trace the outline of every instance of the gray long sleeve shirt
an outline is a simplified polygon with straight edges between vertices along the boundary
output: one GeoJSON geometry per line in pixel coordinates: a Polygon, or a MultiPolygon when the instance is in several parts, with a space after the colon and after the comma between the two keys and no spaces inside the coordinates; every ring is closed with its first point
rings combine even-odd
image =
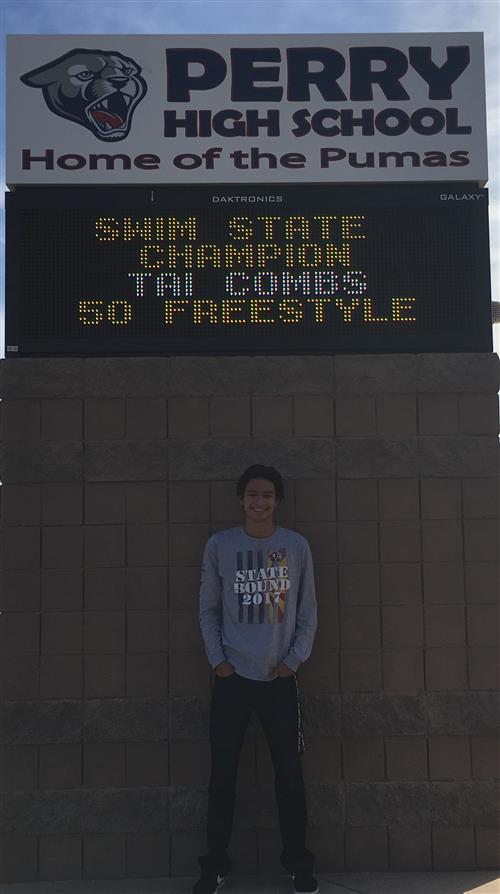
{"type": "Polygon", "coordinates": [[[204,553],[200,594],[200,622],[208,660],[212,668],[224,661],[229,661],[240,676],[261,681],[271,679],[278,664],[284,661],[293,671],[310,656],[317,624],[317,615],[312,560],[308,543],[299,533],[280,527],[268,538],[251,538],[241,526],[218,532],[208,540],[204,553]]]}

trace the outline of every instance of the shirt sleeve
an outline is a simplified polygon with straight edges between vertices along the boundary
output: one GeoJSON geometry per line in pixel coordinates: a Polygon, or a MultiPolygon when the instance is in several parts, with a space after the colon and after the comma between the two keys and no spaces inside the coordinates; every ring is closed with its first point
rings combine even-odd
{"type": "Polygon", "coordinates": [[[295,672],[299,665],[307,660],[311,652],[317,627],[317,610],[313,566],[311,552],[308,543],[304,540],[304,546],[297,601],[295,632],[289,652],[282,661],[295,672]]]}
{"type": "Polygon", "coordinates": [[[221,627],[222,609],[221,601],[222,589],[222,580],[219,574],[217,545],[215,540],[212,536],[207,543],[204,553],[202,565],[199,608],[199,619],[207,656],[210,666],[214,668],[226,659],[222,643],[221,627]]]}

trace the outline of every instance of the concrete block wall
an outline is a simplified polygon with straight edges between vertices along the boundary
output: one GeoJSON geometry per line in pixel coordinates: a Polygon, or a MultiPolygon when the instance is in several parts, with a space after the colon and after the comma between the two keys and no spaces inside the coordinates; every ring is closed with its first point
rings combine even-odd
{"type": "MultiPolygon", "coordinates": [[[[497,655],[498,607],[498,358],[494,355],[387,355],[383,356],[9,360],[2,363],[2,574],[0,630],[2,878],[10,880],[194,875],[203,840],[208,760],[207,713],[211,679],[197,626],[197,594],[201,551],[210,532],[240,520],[233,482],[246,465],[257,460],[277,465],[288,481],[280,520],[309,537],[316,564],[320,625],[313,655],[300,674],[307,743],[305,762],[310,813],[310,841],[322,870],[428,870],[490,868],[499,864],[496,848],[499,704],[497,655]]],[[[240,873],[279,871],[279,846],[270,761],[259,729],[251,727],[242,760],[232,853],[240,873]]]]}

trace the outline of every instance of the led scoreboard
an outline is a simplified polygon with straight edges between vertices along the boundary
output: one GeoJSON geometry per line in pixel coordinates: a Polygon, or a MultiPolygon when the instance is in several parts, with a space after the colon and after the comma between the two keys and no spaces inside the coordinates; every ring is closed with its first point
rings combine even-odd
{"type": "Polygon", "coordinates": [[[280,185],[132,187],[21,187],[7,195],[6,356],[111,355],[354,353],[492,350],[487,208],[487,192],[472,184],[443,183],[428,185],[280,185]]]}

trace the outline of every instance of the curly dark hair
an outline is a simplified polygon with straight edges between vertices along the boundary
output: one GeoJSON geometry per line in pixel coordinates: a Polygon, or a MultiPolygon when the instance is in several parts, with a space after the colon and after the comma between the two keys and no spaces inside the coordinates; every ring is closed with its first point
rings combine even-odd
{"type": "Polygon", "coordinates": [[[281,475],[274,467],[261,464],[255,464],[248,467],[239,478],[236,485],[236,490],[238,497],[242,498],[247,485],[250,480],[258,478],[268,480],[274,485],[276,497],[278,501],[282,501],[285,497],[284,486],[283,480],[281,475]]]}

